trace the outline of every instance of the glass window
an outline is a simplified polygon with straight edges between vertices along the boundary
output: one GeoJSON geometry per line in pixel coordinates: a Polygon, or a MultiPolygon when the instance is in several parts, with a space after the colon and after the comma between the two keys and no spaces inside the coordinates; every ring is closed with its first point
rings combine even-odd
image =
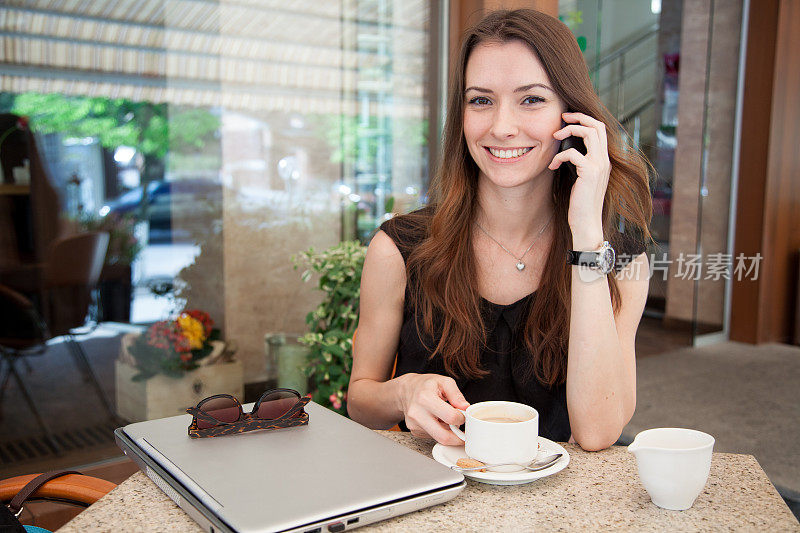
{"type": "Polygon", "coordinates": [[[174,0],[60,3],[14,0],[4,3],[0,23],[5,33],[0,81],[0,112],[29,116],[44,169],[34,180],[46,179],[58,195],[59,218],[71,227],[111,230],[114,253],[108,256],[95,315],[101,322],[153,323],[184,307],[207,310],[227,339],[235,340],[247,382],[275,380],[275,369],[265,365],[264,335],[273,331],[299,335],[318,297],[293,266],[291,256],[310,247],[322,249],[349,238],[365,241],[391,212],[408,211],[421,203],[428,181],[428,100],[429,31],[431,7],[422,0],[342,0],[337,2],[257,0],[190,2],[174,0]]]}

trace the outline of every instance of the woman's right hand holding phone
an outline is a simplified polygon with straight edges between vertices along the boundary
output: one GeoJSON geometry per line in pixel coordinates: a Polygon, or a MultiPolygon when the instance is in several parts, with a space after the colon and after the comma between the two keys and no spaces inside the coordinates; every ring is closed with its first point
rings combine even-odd
{"type": "Polygon", "coordinates": [[[452,378],[436,374],[418,374],[408,373],[397,378],[400,382],[399,408],[403,412],[407,427],[414,436],[425,438],[432,438],[444,445],[463,445],[462,441],[452,433],[448,424],[461,425],[465,420],[462,410],[470,406],[452,378]]]}

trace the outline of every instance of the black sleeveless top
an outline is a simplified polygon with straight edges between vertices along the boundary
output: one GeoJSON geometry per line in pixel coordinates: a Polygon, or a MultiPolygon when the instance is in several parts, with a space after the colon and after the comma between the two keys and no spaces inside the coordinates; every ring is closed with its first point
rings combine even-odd
{"type": "MultiPolygon", "coordinates": [[[[509,305],[500,305],[481,298],[481,311],[484,317],[488,334],[487,345],[480,353],[480,366],[489,372],[484,378],[470,379],[451,375],[469,403],[493,400],[514,401],[532,406],[540,413],[539,434],[549,440],[564,442],[570,438],[571,432],[566,399],[566,383],[551,387],[538,381],[534,376],[526,378],[525,366],[530,357],[522,338],[525,322],[529,308],[536,296],[534,292],[509,305]]],[[[447,376],[441,356],[429,357],[436,343],[433,338],[420,339],[407,288],[397,356],[396,376],[408,373],[432,373],[447,376]]],[[[419,217],[398,216],[383,223],[380,228],[395,242],[405,262],[415,246],[425,238],[427,232],[419,217]]],[[[636,250],[644,251],[644,245],[633,246],[627,241],[622,247],[626,254],[637,255],[636,250]]],[[[432,215],[433,210],[429,206],[415,214],[432,215]]],[[[407,431],[405,424],[401,422],[400,427],[407,431]]]]}

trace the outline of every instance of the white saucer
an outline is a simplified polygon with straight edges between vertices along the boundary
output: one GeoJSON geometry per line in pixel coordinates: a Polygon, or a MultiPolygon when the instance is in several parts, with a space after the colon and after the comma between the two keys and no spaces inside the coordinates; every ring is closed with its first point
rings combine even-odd
{"type": "MultiPolygon", "coordinates": [[[[538,479],[552,475],[564,469],[570,461],[568,452],[560,445],[543,437],[539,437],[540,457],[557,453],[564,454],[552,466],[539,471],[499,472],[488,471],[484,472],[475,471],[469,472],[462,472],[464,476],[484,483],[498,485],[515,485],[529,483],[538,479]]],[[[467,457],[464,446],[447,446],[437,443],[432,450],[433,459],[448,467],[453,467],[458,459],[467,457]]]]}

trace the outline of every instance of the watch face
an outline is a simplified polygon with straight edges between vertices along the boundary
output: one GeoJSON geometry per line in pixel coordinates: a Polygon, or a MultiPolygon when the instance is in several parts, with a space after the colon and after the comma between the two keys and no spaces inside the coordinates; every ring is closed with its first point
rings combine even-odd
{"type": "Polygon", "coordinates": [[[602,273],[606,274],[610,273],[613,269],[615,262],[615,251],[609,244],[603,247],[599,254],[598,262],[598,266],[602,273]]]}
{"type": "Polygon", "coordinates": [[[614,268],[616,259],[616,255],[614,250],[607,241],[604,241],[600,249],[592,252],[567,251],[567,264],[578,265],[589,268],[604,275],[612,272],[614,268]]]}

